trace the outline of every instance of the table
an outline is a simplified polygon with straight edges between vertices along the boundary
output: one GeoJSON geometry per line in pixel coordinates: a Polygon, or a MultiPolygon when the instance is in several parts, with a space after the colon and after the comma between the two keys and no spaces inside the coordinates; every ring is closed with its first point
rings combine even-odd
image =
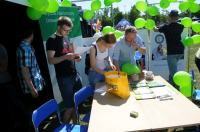
{"type": "Polygon", "coordinates": [[[134,131],[146,131],[159,130],[171,128],[191,126],[200,125],[200,109],[188,99],[181,94],[161,77],[159,76],[155,76],[155,80],[161,81],[166,84],[169,90],[173,92],[173,100],[169,100],[161,101],[157,99],[136,100],[132,91],[130,96],[127,100],[121,99],[118,97],[105,92],[106,89],[105,84],[98,84],[96,89],[104,91],[104,92],[94,93],[94,99],[92,105],[90,120],[88,130],[88,132],[111,132],[134,131]],[[140,115],[136,118],[130,117],[130,113],[132,110],[137,111],[140,115]]]}

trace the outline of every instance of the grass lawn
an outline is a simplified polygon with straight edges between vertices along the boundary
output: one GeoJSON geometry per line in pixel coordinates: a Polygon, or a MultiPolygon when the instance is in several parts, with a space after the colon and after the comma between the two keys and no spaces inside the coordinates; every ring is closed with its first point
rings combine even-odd
{"type": "Polygon", "coordinates": [[[194,70],[196,83],[195,87],[199,89],[200,89],[200,74],[195,63],[195,54],[198,49],[200,46],[198,45],[193,45],[195,46],[191,46],[189,52],[190,53],[189,56],[189,72],[192,68],[194,70]]]}

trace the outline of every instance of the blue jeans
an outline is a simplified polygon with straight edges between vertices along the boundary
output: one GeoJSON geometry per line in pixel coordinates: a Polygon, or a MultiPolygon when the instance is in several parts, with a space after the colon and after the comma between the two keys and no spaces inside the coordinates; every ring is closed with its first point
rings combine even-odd
{"type": "Polygon", "coordinates": [[[72,75],[64,77],[57,77],[57,80],[58,84],[61,94],[62,97],[65,105],[67,108],[71,108],[74,107],[74,93],[80,89],[82,88],[82,83],[79,75],[77,74],[73,74],[75,75],[72,75]]]}
{"type": "Polygon", "coordinates": [[[169,83],[173,85],[174,87],[173,77],[176,72],[177,72],[178,62],[181,58],[182,60],[184,56],[183,54],[176,54],[174,55],[167,55],[167,59],[169,72],[169,83]]]}
{"type": "Polygon", "coordinates": [[[89,70],[88,78],[90,86],[94,88],[95,88],[96,83],[101,82],[103,82],[105,79],[104,75],[98,73],[92,70],[89,70]]]}

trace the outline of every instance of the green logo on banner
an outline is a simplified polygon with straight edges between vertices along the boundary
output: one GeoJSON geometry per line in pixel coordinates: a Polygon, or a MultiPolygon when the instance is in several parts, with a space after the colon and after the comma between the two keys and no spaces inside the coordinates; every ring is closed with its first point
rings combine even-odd
{"type": "Polygon", "coordinates": [[[57,21],[60,16],[67,16],[72,19],[73,25],[74,25],[72,30],[69,35],[70,38],[75,38],[73,37],[81,36],[81,32],[80,19],[79,14],[77,8],[73,7],[60,7],[58,11],[55,13],[53,13],[45,15],[42,16],[39,22],[40,22],[40,26],[43,39],[43,41],[46,41],[50,35],[51,35],[56,31],[57,25],[57,21]]]}

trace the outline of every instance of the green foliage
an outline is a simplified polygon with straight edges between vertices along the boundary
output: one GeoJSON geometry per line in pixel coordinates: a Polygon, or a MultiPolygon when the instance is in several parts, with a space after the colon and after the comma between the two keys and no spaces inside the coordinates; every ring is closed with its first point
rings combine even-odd
{"type": "MultiPolygon", "coordinates": [[[[160,14],[158,15],[150,18],[154,20],[157,25],[159,25],[161,23],[166,23],[167,21],[167,16],[163,14],[160,14]]],[[[166,14],[167,14],[167,13],[166,12],[166,14]]]]}
{"type": "Polygon", "coordinates": [[[119,8],[115,8],[113,9],[114,15],[113,13],[114,17],[114,20],[113,18],[115,26],[123,17],[124,17],[122,12],[119,11],[119,8]]]}
{"type": "Polygon", "coordinates": [[[132,25],[134,25],[134,21],[138,18],[140,17],[140,12],[137,10],[135,6],[133,6],[130,11],[127,15],[128,17],[128,21],[132,23],[132,25]]]}
{"type": "Polygon", "coordinates": [[[112,19],[111,17],[106,16],[102,16],[102,25],[103,27],[108,26],[113,26],[112,19]]]}

